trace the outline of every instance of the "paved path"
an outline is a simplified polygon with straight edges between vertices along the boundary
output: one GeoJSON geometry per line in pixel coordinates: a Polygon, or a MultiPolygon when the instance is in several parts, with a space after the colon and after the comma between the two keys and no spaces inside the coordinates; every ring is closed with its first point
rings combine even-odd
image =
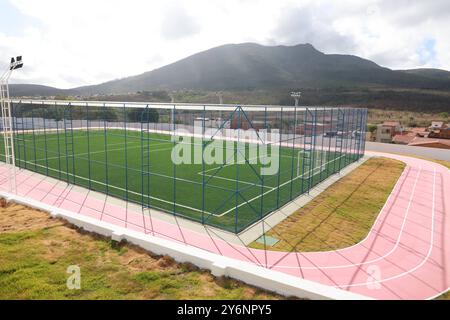
{"type": "MultiPolygon", "coordinates": [[[[378,153],[372,153],[404,161],[407,165],[367,237],[361,242],[351,247],[335,251],[307,253],[297,252],[281,252],[258,250],[231,244],[216,237],[212,229],[208,229],[211,236],[184,229],[175,224],[162,221],[114,205],[109,201],[102,201],[88,194],[82,194],[71,187],[60,183],[56,184],[40,175],[21,170],[17,175],[18,187],[18,194],[52,205],[135,230],[200,248],[236,259],[255,263],[262,266],[324,284],[337,287],[378,299],[428,299],[448,290],[450,285],[450,170],[433,162],[397,155],[378,153]]],[[[4,190],[8,185],[3,165],[0,169],[1,180],[0,187],[4,190]]]]}

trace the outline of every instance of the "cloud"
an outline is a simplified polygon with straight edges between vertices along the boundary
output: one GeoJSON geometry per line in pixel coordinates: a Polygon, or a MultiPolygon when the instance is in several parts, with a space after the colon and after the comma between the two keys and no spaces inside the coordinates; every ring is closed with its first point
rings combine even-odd
{"type": "Polygon", "coordinates": [[[193,17],[191,17],[183,7],[179,6],[171,5],[165,12],[163,20],[161,26],[161,33],[162,37],[168,40],[176,40],[190,36],[195,34],[200,31],[200,26],[193,17]]]}
{"type": "MultiPolygon", "coordinates": [[[[61,0],[12,0],[6,5],[13,6],[15,18],[10,20],[6,26],[0,23],[0,61],[8,61],[10,56],[20,54],[24,56],[25,67],[14,75],[13,81],[44,84],[65,88],[98,83],[137,74],[163,66],[200,51],[228,43],[253,42],[272,45],[285,44],[310,43],[326,53],[352,54],[373,60],[384,66],[400,69],[431,66],[450,69],[450,2],[446,0],[424,1],[401,0],[397,1],[375,0],[364,2],[357,0],[285,0],[281,1],[261,0],[227,0],[219,1],[199,0],[187,2],[179,0],[160,1],[130,0],[61,0]],[[433,47],[427,46],[428,40],[433,38],[433,47]]],[[[5,13],[4,4],[0,1],[0,11],[5,13]]]]}
{"type": "Polygon", "coordinates": [[[418,48],[417,53],[419,55],[420,63],[426,65],[437,65],[437,59],[435,47],[436,47],[436,43],[435,39],[426,39],[420,47],[418,48]]]}
{"type": "Polygon", "coordinates": [[[347,52],[352,51],[355,46],[354,40],[351,36],[341,33],[335,29],[332,23],[338,15],[333,6],[325,6],[322,4],[316,4],[312,3],[304,6],[290,8],[286,7],[283,14],[279,18],[279,22],[274,29],[273,36],[274,42],[277,42],[290,45],[301,43],[308,43],[312,44],[317,48],[325,52],[347,52]]]}
{"type": "Polygon", "coordinates": [[[433,3],[421,1],[402,0],[398,1],[374,0],[367,2],[352,0],[346,0],[335,2],[318,0],[313,3],[305,3],[288,8],[280,18],[278,26],[274,29],[274,38],[290,43],[301,41],[309,42],[327,53],[331,52],[357,55],[374,61],[384,66],[397,69],[424,67],[438,67],[450,70],[449,38],[450,34],[450,2],[439,0],[433,3]],[[433,57],[424,58],[424,43],[429,39],[433,39],[433,57]]]}
{"type": "Polygon", "coordinates": [[[411,27],[416,28],[420,25],[433,20],[442,21],[450,18],[450,2],[447,0],[432,0],[434,2],[422,1],[399,0],[395,1],[381,0],[378,5],[381,10],[388,20],[393,24],[402,27],[411,27]]]}

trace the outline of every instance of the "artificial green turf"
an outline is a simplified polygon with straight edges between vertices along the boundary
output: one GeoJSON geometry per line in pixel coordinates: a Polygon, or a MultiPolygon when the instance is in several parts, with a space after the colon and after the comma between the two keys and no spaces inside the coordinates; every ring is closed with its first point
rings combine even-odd
{"type": "MultiPolygon", "coordinates": [[[[286,147],[280,149],[280,167],[279,174],[267,176],[260,175],[261,163],[249,164],[245,160],[234,164],[223,165],[217,164],[184,164],[174,165],[170,157],[174,145],[169,135],[117,129],[99,130],[92,129],[88,132],[79,130],[67,131],[61,130],[58,134],[53,131],[19,134],[15,136],[16,166],[37,172],[114,196],[189,218],[235,232],[239,232],[263,216],[280,207],[306,190],[309,182],[302,177],[302,158],[298,161],[299,149],[286,147]],[[300,165],[300,176],[297,175],[297,165],[300,165]]],[[[324,151],[316,155],[324,166],[315,169],[312,184],[316,184],[341,168],[357,159],[357,155],[341,155],[340,153],[324,151]]],[[[224,151],[225,158],[230,160],[230,155],[237,161],[237,148],[235,144],[224,151]]],[[[249,143],[240,151],[248,156],[249,143]]]]}

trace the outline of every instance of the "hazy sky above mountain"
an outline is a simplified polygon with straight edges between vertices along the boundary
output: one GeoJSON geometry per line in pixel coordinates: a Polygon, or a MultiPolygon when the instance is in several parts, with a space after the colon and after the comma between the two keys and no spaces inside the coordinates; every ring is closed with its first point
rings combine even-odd
{"type": "Polygon", "coordinates": [[[450,0],[399,0],[395,1],[383,0],[363,1],[357,0],[327,1],[297,0],[293,1],[249,0],[192,0],[188,1],[170,0],[159,1],[117,0],[0,0],[0,68],[5,68],[10,56],[20,54],[24,56],[25,68],[14,75],[13,82],[37,83],[65,88],[96,83],[137,74],[157,68],[203,50],[228,43],[254,42],[266,45],[309,43],[325,53],[353,54],[372,60],[381,65],[396,69],[427,67],[450,69],[450,0]]]}

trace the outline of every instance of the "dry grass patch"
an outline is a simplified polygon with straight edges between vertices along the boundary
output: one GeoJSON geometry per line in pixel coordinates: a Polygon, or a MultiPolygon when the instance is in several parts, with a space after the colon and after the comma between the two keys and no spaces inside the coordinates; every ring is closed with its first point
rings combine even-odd
{"type": "Polygon", "coordinates": [[[31,210],[21,205],[16,204],[12,203],[6,204],[5,199],[0,199],[1,203],[0,204],[1,211],[0,218],[0,233],[7,232],[14,232],[39,229],[46,227],[50,227],[60,225],[62,224],[62,222],[54,219],[50,219],[47,214],[43,213],[38,210],[31,210]]]}
{"type": "Polygon", "coordinates": [[[394,154],[397,154],[402,156],[406,156],[414,158],[416,158],[429,161],[434,162],[450,169],[450,161],[441,160],[435,159],[430,158],[417,155],[411,154],[395,153],[391,152],[394,154]]]}
{"type": "MultiPolygon", "coordinates": [[[[350,246],[359,242],[367,235],[376,218],[401,174],[405,166],[402,162],[385,158],[371,158],[348,175],[339,180],[302,208],[269,231],[267,235],[280,239],[273,247],[266,247],[271,250],[284,251],[322,251],[333,250],[350,246]]],[[[263,249],[265,245],[253,242],[250,247],[263,249]]]]}
{"type": "Polygon", "coordinates": [[[130,244],[112,242],[108,239],[78,230],[61,220],[53,219],[46,213],[12,203],[0,208],[0,299],[240,299],[278,299],[282,297],[231,279],[223,278],[216,278],[207,272],[187,263],[181,264],[166,256],[154,256],[139,248],[130,244]],[[71,265],[78,265],[81,270],[81,290],[70,290],[66,288],[67,268],[71,265]]]}

